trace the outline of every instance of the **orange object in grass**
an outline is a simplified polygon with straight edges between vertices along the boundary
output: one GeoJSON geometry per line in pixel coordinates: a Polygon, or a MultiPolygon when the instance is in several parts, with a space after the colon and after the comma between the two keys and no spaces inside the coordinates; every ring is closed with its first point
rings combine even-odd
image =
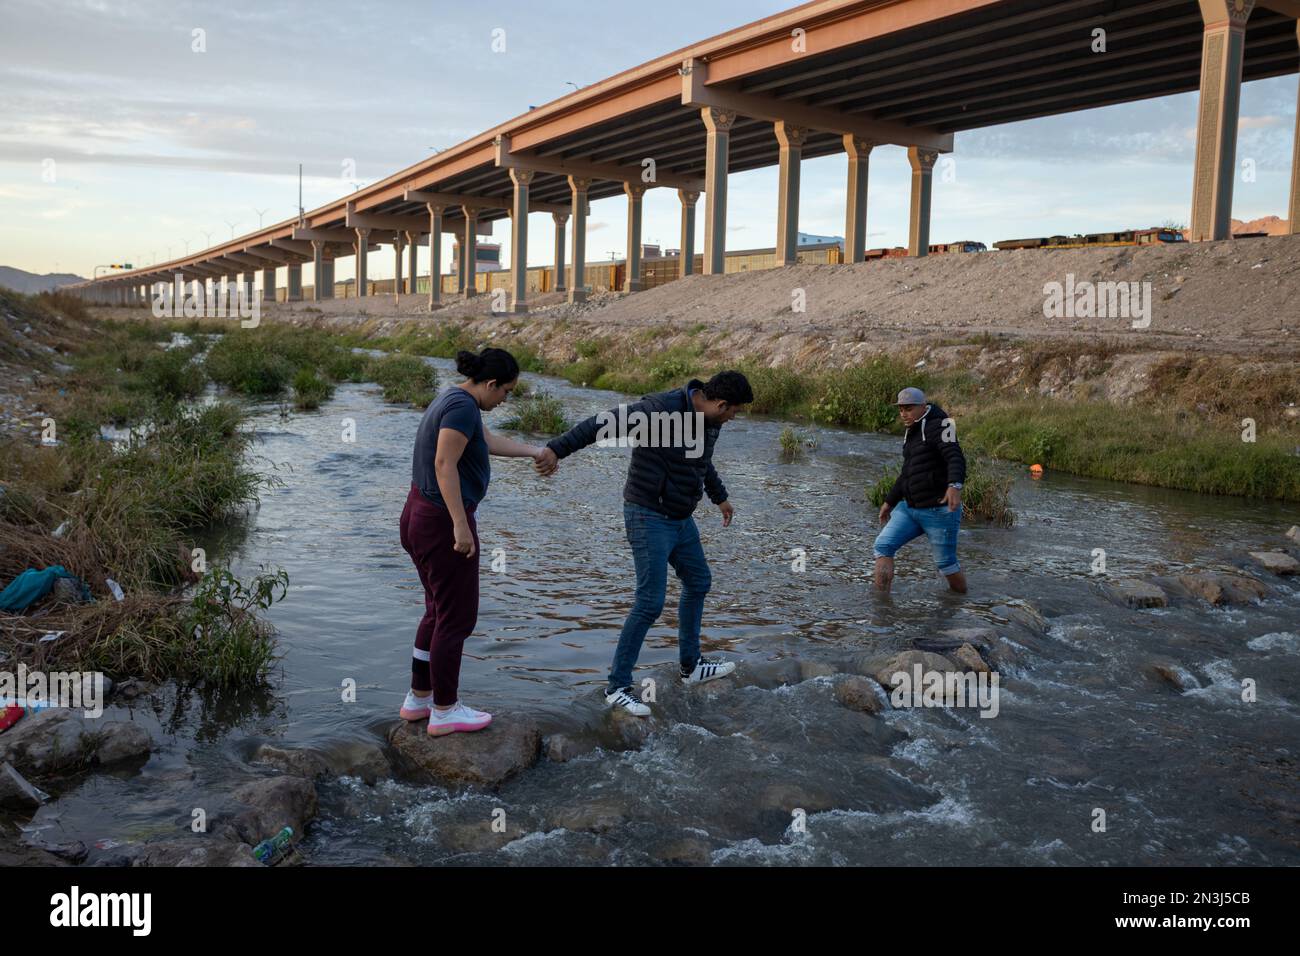
{"type": "Polygon", "coordinates": [[[1036,480],[1041,478],[1043,474],[1043,469],[1040,464],[1034,463],[1029,469],[1031,476],[1036,480]]]}

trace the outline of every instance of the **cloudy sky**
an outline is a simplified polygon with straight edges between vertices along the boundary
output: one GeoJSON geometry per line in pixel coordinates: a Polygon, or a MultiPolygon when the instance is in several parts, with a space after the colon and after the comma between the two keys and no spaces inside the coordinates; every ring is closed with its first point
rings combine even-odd
{"type": "MultiPolygon", "coordinates": [[[[298,163],[304,166],[304,204],[310,210],[549,100],[697,40],[794,5],[780,0],[613,0],[598,4],[570,0],[356,4],[329,2],[198,3],[181,0],[4,0],[0,59],[0,263],[39,273],[58,271],[89,275],[99,263],[161,261],[296,214],[298,163]],[[505,29],[506,52],[492,52],[493,30],[505,29]],[[202,30],[206,51],[195,52],[195,30],[202,30]]],[[[932,236],[935,241],[1000,239],[1186,222],[1190,203],[1196,96],[1187,95],[958,134],[949,177],[936,176],[932,236]]],[[[1292,75],[1245,86],[1238,157],[1255,161],[1255,182],[1236,182],[1234,216],[1286,215],[1298,80],[1292,75]]],[[[869,245],[906,244],[909,170],[903,150],[887,146],[872,153],[869,245]]],[[[776,172],[773,168],[731,177],[727,244],[732,250],[774,245],[776,172]]],[[[804,163],[800,227],[808,233],[843,234],[844,159],[836,155],[804,163]]],[[[588,251],[592,260],[624,253],[624,203],[610,198],[593,204],[588,251]]],[[[679,202],[672,190],[653,190],[645,200],[645,241],[676,246],[679,202]]],[[[548,216],[530,231],[530,263],[554,261],[548,216]]],[[[391,276],[391,256],[372,256],[371,277],[391,276]]],[[[507,242],[509,225],[501,222],[494,238],[507,242]]]]}

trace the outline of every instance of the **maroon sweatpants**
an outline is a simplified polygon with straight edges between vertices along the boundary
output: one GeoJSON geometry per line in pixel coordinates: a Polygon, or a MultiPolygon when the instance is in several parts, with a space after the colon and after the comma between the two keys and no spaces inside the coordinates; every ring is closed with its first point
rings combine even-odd
{"type": "Polygon", "coordinates": [[[417,629],[412,664],[412,688],[421,693],[432,689],[434,704],[447,707],[457,702],[459,675],[464,642],[476,625],[479,597],[479,547],[474,508],[465,509],[475,545],[475,555],[471,558],[454,550],[453,520],[448,509],[427,500],[413,484],[400,520],[400,543],[412,558],[425,592],[425,613],[417,629]]]}

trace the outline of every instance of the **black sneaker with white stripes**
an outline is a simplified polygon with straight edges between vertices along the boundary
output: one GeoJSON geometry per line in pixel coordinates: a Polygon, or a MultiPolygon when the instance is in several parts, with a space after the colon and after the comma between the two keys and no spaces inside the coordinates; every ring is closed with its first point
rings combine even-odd
{"type": "Polygon", "coordinates": [[[700,657],[693,669],[689,670],[683,667],[680,672],[682,682],[687,684],[696,683],[701,683],[726,676],[733,672],[736,664],[716,658],[700,657]]]}

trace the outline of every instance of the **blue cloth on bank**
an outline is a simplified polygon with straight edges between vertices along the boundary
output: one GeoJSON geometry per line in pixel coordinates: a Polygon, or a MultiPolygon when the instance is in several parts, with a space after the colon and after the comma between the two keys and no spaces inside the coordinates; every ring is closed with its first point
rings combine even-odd
{"type": "Polygon", "coordinates": [[[59,578],[71,579],[79,585],[83,599],[91,600],[89,588],[85,583],[60,565],[54,565],[41,570],[30,568],[18,575],[0,594],[0,610],[10,612],[22,612],[42,598],[52,589],[59,578]]]}

